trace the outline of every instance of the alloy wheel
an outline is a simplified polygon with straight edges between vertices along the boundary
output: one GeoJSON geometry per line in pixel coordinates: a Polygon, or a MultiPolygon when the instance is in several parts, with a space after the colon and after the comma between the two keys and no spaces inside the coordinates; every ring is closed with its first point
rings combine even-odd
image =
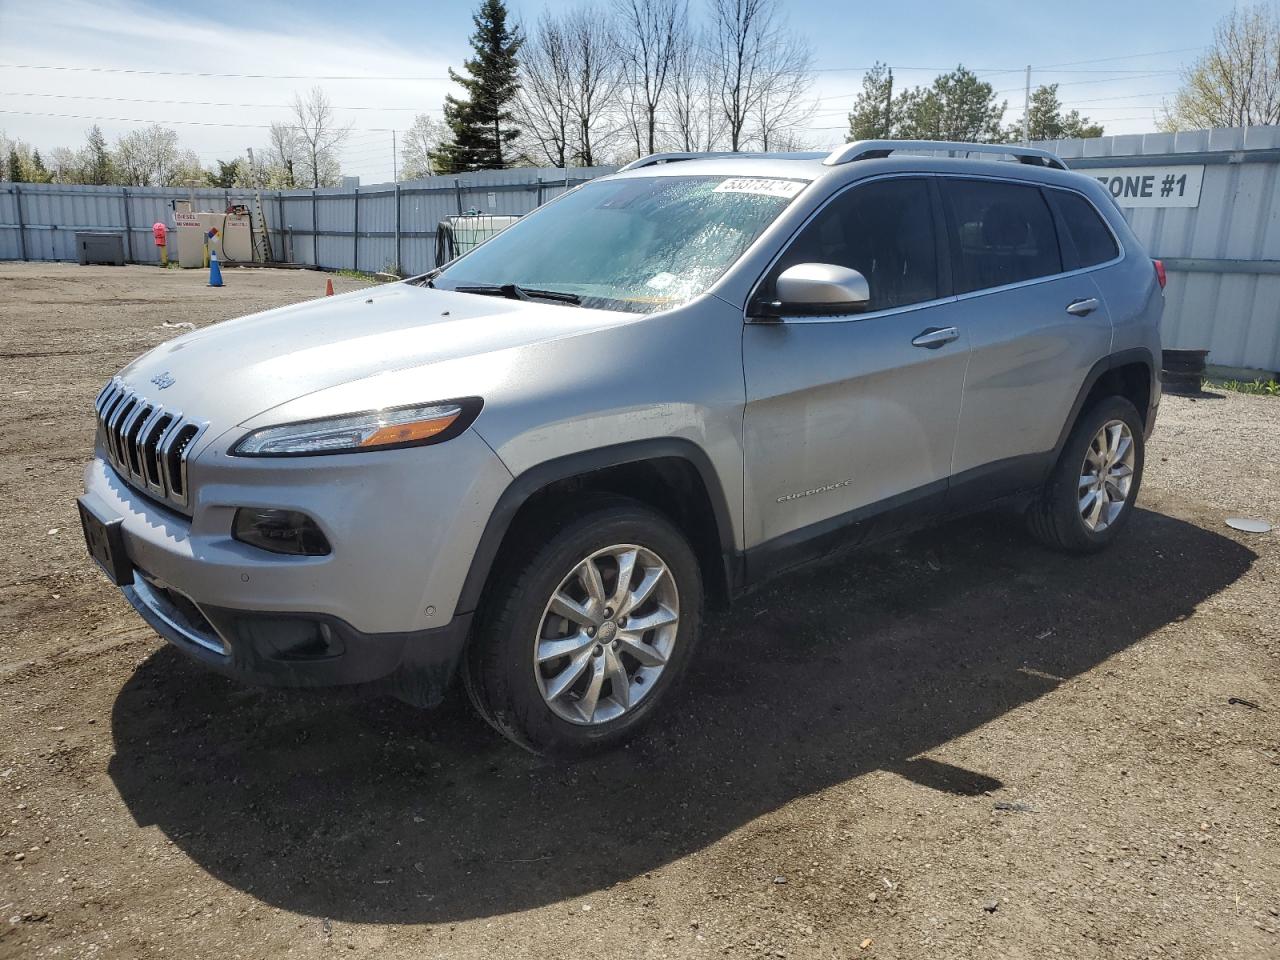
{"type": "Polygon", "coordinates": [[[671,657],[679,628],[679,598],[675,580],[665,562],[651,550],[634,544],[619,544],[599,550],[578,562],[562,580],[546,604],[534,642],[534,669],[539,689],[547,705],[562,719],[580,725],[606,724],[635,708],[652,690],[671,657]]]}
{"type": "Polygon", "coordinates": [[[1128,424],[1116,418],[1104,424],[1095,435],[1086,451],[1079,478],[1079,510],[1081,519],[1087,529],[1099,534],[1113,524],[1126,507],[1134,476],[1135,456],[1134,438],[1128,424]]]}

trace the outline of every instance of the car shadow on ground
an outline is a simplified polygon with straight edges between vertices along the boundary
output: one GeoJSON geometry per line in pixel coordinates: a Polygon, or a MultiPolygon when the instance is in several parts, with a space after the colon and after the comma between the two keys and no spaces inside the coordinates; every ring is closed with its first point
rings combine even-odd
{"type": "Polygon", "coordinates": [[[387,699],[244,689],[164,648],[142,663],[117,696],[112,718],[116,752],[109,771],[137,823],[157,826],[210,874],[278,908],[354,922],[447,922],[531,908],[602,890],[705,847],[786,802],[875,770],[889,770],[939,790],[971,795],[1001,788],[998,770],[966,770],[920,755],[1038,697],[1175,620],[1243,575],[1256,555],[1230,539],[1155,512],[1137,511],[1127,536],[1103,556],[1059,557],[1028,542],[1013,517],[979,516],[788,576],[710,619],[699,661],[679,697],[632,746],[578,765],[549,764],[508,745],[469,713],[458,695],[429,715],[387,699]]]}

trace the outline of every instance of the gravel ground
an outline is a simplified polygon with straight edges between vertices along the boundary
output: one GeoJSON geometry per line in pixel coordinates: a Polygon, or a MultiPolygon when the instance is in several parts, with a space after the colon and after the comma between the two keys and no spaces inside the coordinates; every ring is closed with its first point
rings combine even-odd
{"type": "Polygon", "coordinates": [[[548,765],[500,741],[455,697],[433,714],[358,694],[250,690],[201,670],[160,642],[84,557],[73,503],[92,438],[91,402],[105,379],[134,355],[180,332],[164,323],[204,323],[321,294],[324,277],[304,272],[228,270],[223,290],[209,290],[197,271],[0,264],[0,397],[0,731],[0,958],[16,957],[714,957],[1280,957],[1280,548],[1276,534],[1246,535],[1225,527],[1225,517],[1252,514],[1280,524],[1280,399],[1233,395],[1165,399],[1137,515],[1122,543],[1098,558],[1066,559],[1031,545],[1012,516],[977,516],[793,575],[709,618],[707,644],[681,699],[632,747],[579,766],[548,765]]]}

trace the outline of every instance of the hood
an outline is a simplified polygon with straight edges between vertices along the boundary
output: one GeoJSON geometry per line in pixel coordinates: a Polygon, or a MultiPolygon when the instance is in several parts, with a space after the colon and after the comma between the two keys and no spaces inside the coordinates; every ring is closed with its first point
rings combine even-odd
{"type": "Polygon", "coordinates": [[[276,309],[205,327],[159,346],[130,363],[119,375],[129,387],[157,403],[221,427],[233,426],[287,401],[353,381],[563,338],[638,320],[637,315],[452,292],[398,283],[276,309]]]}

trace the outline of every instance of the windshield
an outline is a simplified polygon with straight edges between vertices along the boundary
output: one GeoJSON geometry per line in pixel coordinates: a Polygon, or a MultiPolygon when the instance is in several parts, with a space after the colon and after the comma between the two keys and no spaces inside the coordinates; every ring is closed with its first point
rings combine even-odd
{"type": "Polygon", "coordinates": [[[809,181],[762,177],[666,176],[592,181],[513,225],[435,276],[434,286],[445,289],[481,288],[490,293],[509,284],[536,299],[543,293],[570,294],[584,306],[643,313],[675,307],[699,295],[717,280],[804,187],[809,181]]]}

